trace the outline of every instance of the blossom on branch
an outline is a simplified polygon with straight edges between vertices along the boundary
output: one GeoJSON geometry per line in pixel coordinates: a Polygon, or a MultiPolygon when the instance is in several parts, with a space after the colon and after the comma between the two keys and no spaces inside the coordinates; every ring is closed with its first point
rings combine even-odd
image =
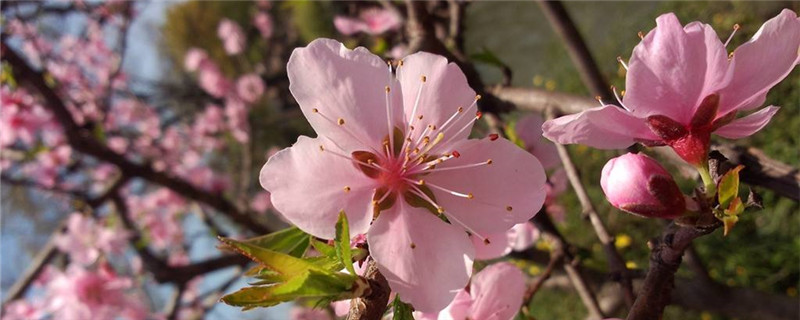
{"type": "Polygon", "coordinates": [[[716,33],[709,25],[694,21],[683,27],[673,13],[665,14],[658,18],[656,28],[649,32],[635,48],[627,66],[626,93],[619,106],[607,105],[548,121],[543,126],[545,137],[562,144],[578,143],[604,149],[625,148],[636,142],[652,145],[669,145],[686,161],[696,166],[703,165],[707,156],[711,132],[726,138],[735,139],[749,136],[763,128],[777,111],[778,107],[770,106],[737,120],[737,113],[752,110],[762,105],[769,90],[788,75],[800,61],[798,50],[800,46],[800,21],[795,13],[787,9],[774,18],[766,22],[750,41],[740,46],[729,55],[716,33]]]}
{"type": "Polygon", "coordinates": [[[271,157],[261,171],[260,184],[270,192],[273,207],[301,229],[319,238],[333,239],[339,212],[347,213],[351,234],[366,233],[371,255],[395,292],[419,311],[438,312],[452,300],[455,291],[465,286],[471,273],[474,251],[468,233],[487,242],[493,241],[486,235],[503,233],[516,224],[527,221],[541,208],[545,197],[545,176],[542,166],[536,158],[505,139],[467,140],[473,124],[481,116],[477,109],[477,97],[459,68],[441,56],[425,53],[414,54],[402,60],[394,73],[381,59],[362,48],[350,50],[334,40],[317,39],[304,48],[295,49],[287,66],[291,92],[319,137],[313,138],[301,136],[295,144],[271,157]]]}

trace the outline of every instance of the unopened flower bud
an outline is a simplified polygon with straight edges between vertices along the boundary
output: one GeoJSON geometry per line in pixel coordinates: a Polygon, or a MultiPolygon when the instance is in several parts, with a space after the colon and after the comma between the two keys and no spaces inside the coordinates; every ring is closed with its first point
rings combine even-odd
{"type": "Polygon", "coordinates": [[[644,217],[667,218],[674,218],[682,215],[686,209],[684,197],[670,174],[657,162],[647,155],[629,153],[622,156],[609,160],[602,170],[601,186],[609,202],[615,207],[627,212],[644,217]]]}

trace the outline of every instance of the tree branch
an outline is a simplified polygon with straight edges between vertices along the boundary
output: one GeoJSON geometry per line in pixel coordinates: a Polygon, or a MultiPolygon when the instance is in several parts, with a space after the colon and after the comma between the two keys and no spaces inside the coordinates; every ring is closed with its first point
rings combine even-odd
{"type": "Polygon", "coordinates": [[[561,1],[552,1],[538,0],[537,2],[554,30],[562,39],[565,43],[568,53],[573,63],[576,67],[583,82],[593,95],[608,99],[612,97],[609,91],[609,87],[590,52],[584,40],[573,21],[569,15],[561,1]]]}
{"type": "Polygon", "coordinates": [[[595,232],[603,247],[612,276],[612,278],[620,283],[621,289],[626,302],[629,306],[633,304],[634,296],[632,282],[627,268],[619,252],[617,251],[614,243],[615,239],[608,231],[593,205],[585,188],[580,180],[580,176],[565,146],[560,144],[555,144],[562,163],[571,185],[577,196],[581,205],[584,217],[588,217],[595,232]]]}
{"type": "Polygon", "coordinates": [[[595,296],[587,282],[584,278],[581,271],[579,261],[573,255],[571,251],[572,247],[558,230],[544,211],[541,211],[531,220],[539,230],[549,237],[554,243],[554,250],[556,254],[563,257],[563,269],[567,274],[572,284],[588,311],[591,319],[603,319],[604,315],[599,305],[595,296]]]}
{"type": "Polygon", "coordinates": [[[362,298],[352,299],[350,311],[346,319],[349,320],[377,320],[381,319],[387,307],[391,290],[384,276],[379,271],[377,265],[374,260],[370,260],[363,277],[367,279],[370,285],[370,292],[362,298]]]}
{"type": "Polygon", "coordinates": [[[64,130],[68,142],[73,149],[92,156],[96,158],[116,165],[124,175],[141,178],[168,188],[185,197],[205,204],[217,210],[242,226],[256,233],[265,234],[271,232],[269,228],[252,219],[252,215],[242,211],[219,194],[215,194],[199,189],[185,180],[154,170],[151,166],[134,163],[122,155],[115,152],[94,138],[91,133],[79,126],[75,121],[58,94],[45,82],[42,73],[33,69],[7,45],[4,38],[2,45],[2,60],[6,61],[12,66],[15,79],[22,84],[26,84],[41,94],[45,101],[44,105],[52,112],[64,130]]]}
{"type": "Polygon", "coordinates": [[[673,223],[668,226],[658,241],[649,243],[652,248],[648,273],[640,290],[637,298],[626,320],[640,320],[661,319],[665,306],[669,304],[674,281],[675,274],[680,266],[684,250],[691,244],[694,239],[712,232],[720,226],[719,221],[711,226],[703,228],[678,226],[673,223]]]}

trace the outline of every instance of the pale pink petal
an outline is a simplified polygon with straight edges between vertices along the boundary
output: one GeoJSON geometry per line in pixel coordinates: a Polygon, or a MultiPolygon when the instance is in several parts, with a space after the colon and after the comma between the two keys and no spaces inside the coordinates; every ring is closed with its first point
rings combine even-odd
{"type": "Polygon", "coordinates": [[[474,250],[463,228],[448,224],[426,210],[410,206],[403,201],[399,201],[391,209],[383,211],[371,227],[368,234],[370,253],[377,263],[380,271],[387,279],[392,290],[396,292],[402,300],[412,304],[416,310],[423,312],[437,312],[445,308],[455,296],[457,291],[466,286],[471,273],[474,250]]]}
{"type": "Polygon", "coordinates": [[[539,160],[545,169],[551,169],[560,165],[561,161],[558,155],[557,149],[553,143],[545,139],[542,135],[542,126],[544,121],[540,115],[532,113],[520,118],[515,126],[515,130],[519,138],[524,142],[525,148],[539,160]]]}
{"type": "Polygon", "coordinates": [[[336,16],[333,21],[336,29],[341,33],[345,35],[352,35],[359,32],[367,30],[368,26],[362,20],[341,16],[336,16]]]}
{"type": "MultiPolygon", "coordinates": [[[[316,39],[306,47],[295,49],[290,58],[287,67],[290,90],[300,106],[303,113],[318,135],[328,137],[349,153],[358,150],[368,151],[368,146],[379,150],[382,146],[382,141],[388,134],[385,88],[389,83],[391,77],[385,62],[362,47],[350,50],[337,41],[328,39],[316,39]]],[[[392,120],[400,124],[402,111],[397,100],[392,109],[392,120]]],[[[394,86],[393,93],[399,98],[401,91],[399,86],[394,86]]]]}
{"type": "Polygon", "coordinates": [[[487,238],[492,239],[489,243],[474,235],[470,236],[475,252],[475,260],[488,260],[498,258],[506,255],[511,252],[512,248],[506,240],[508,232],[502,232],[498,233],[485,235],[487,238]]]}
{"type": "Polygon", "coordinates": [[[445,57],[424,52],[419,52],[403,58],[403,64],[397,69],[397,76],[403,89],[403,103],[405,115],[405,119],[410,119],[411,123],[416,129],[411,138],[416,140],[428,125],[437,126],[436,130],[429,134],[432,140],[440,131],[445,134],[445,140],[456,141],[460,139],[466,139],[470,134],[472,125],[468,123],[474,119],[477,108],[473,103],[476,97],[475,91],[471,89],[464,74],[455,63],[449,63],[445,57]],[[463,107],[463,112],[446,126],[442,127],[452,115],[458,113],[459,107],[463,107]],[[416,102],[419,94],[419,103],[416,102]]]}
{"type": "Polygon", "coordinates": [[[425,178],[426,184],[431,188],[439,205],[443,207],[447,216],[453,223],[465,225],[471,232],[476,232],[484,238],[488,234],[505,232],[515,224],[529,220],[541,207],[545,198],[545,173],[537,159],[517,146],[505,139],[492,140],[488,138],[480,140],[464,140],[454,145],[452,149],[458,151],[460,157],[451,159],[437,166],[439,172],[435,171],[425,178]],[[473,199],[456,196],[442,190],[442,188],[465,194],[473,194],[473,199]],[[474,168],[447,170],[448,168],[476,164],[474,168]],[[491,164],[486,163],[491,159],[491,164]]]}
{"type": "Polygon", "coordinates": [[[525,250],[531,246],[539,239],[540,233],[538,229],[530,222],[526,222],[515,225],[509,232],[509,239],[511,242],[510,248],[516,251],[521,251],[525,250]]]}
{"type": "Polygon", "coordinates": [[[470,319],[510,320],[516,315],[522,304],[523,296],[526,290],[526,276],[515,266],[507,262],[501,262],[489,266],[479,272],[472,280],[470,288],[470,295],[473,300],[470,316],[470,319]]]}
{"type": "MultiPolygon", "coordinates": [[[[477,318],[471,318],[470,312],[474,302],[468,291],[461,289],[456,295],[452,302],[443,310],[438,314],[438,320],[450,320],[475,319],[477,318]]],[[[431,319],[437,319],[435,316],[431,319]]]]}
{"type": "Polygon", "coordinates": [[[638,139],[656,141],[661,139],[648,128],[645,119],[639,118],[613,105],[606,106],[590,109],[583,112],[546,121],[543,125],[544,136],[554,142],[562,144],[582,144],[601,149],[622,149],[634,144],[638,139]]]}
{"type": "Polygon", "coordinates": [[[733,78],[728,86],[720,92],[720,108],[719,115],[722,116],[734,110],[747,110],[755,108],[763,104],[767,91],[787,76],[800,61],[798,50],[800,46],[800,20],[793,11],[785,9],[777,16],[767,21],[759,30],[752,39],[735,50],[732,58],[733,78]]]}
{"type": "Polygon", "coordinates": [[[715,131],[714,134],[730,139],[737,139],[749,136],[759,131],[767,125],[780,108],[775,106],[770,106],[742,118],[737,119],[715,131]]]}
{"type": "Polygon", "coordinates": [[[623,101],[633,114],[641,118],[656,114],[665,115],[682,123],[687,123],[702,100],[706,96],[725,86],[730,79],[728,69],[727,52],[713,29],[709,26],[698,23],[691,23],[684,28],[673,13],[668,13],[657,18],[657,27],[647,34],[638,46],[634,48],[630,61],[626,81],[626,94],[623,101]]]}
{"type": "Polygon", "coordinates": [[[273,24],[271,16],[265,12],[258,12],[254,17],[253,21],[253,25],[258,29],[260,33],[263,38],[267,39],[271,37],[273,33],[273,24]]]}
{"type": "Polygon", "coordinates": [[[331,152],[337,152],[334,145],[324,138],[311,139],[301,135],[295,144],[271,157],[260,172],[260,184],[270,192],[272,205],[288,220],[304,231],[319,238],[334,239],[336,222],[340,211],[344,210],[348,217],[351,234],[366,233],[372,216],[371,203],[373,192],[372,182],[348,160],[336,156],[331,152]],[[325,151],[320,151],[321,144],[325,151]]]}

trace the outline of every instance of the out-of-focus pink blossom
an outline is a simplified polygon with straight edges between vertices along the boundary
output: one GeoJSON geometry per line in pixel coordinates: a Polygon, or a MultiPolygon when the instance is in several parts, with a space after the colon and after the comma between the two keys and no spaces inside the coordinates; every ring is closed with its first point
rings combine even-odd
{"type": "Polygon", "coordinates": [[[120,253],[126,244],[128,233],[120,230],[114,230],[100,226],[93,219],[84,216],[79,213],[72,213],[68,219],[65,233],[57,235],[55,239],[56,246],[62,251],[69,254],[71,261],[78,264],[87,265],[94,263],[100,257],[101,253],[109,254],[114,253],[120,253]]]}
{"type": "Polygon", "coordinates": [[[100,266],[97,271],[90,271],[75,265],[70,265],[65,272],[55,275],[47,290],[48,303],[46,309],[53,314],[54,319],[114,319],[120,317],[124,319],[146,319],[147,311],[142,303],[126,292],[133,288],[133,281],[128,278],[118,276],[106,265],[100,266]]]}
{"type": "Polygon", "coordinates": [[[231,88],[231,83],[222,73],[218,66],[212,63],[203,63],[198,71],[198,78],[199,86],[210,95],[217,98],[222,98],[228,93],[231,88]]]}
{"type": "Polygon", "coordinates": [[[273,206],[302,230],[320,238],[333,239],[339,212],[346,211],[352,234],[366,233],[371,255],[395,292],[418,310],[437,313],[453,298],[455,290],[465,286],[471,273],[474,249],[466,231],[478,236],[505,232],[515,224],[527,221],[541,208],[545,197],[545,173],[536,158],[505,139],[468,140],[473,123],[479,118],[476,106],[477,98],[460,69],[443,57],[427,53],[419,53],[406,57],[396,76],[387,78],[386,62],[362,48],[349,50],[335,40],[317,39],[304,48],[295,49],[287,66],[291,92],[319,138],[301,136],[295,144],[271,157],[261,171],[260,184],[271,193],[273,206]],[[408,140],[392,141],[395,131],[408,140]],[[438,218],[438,214],[445,215],[450,223],[438,218]],[[384,147],[385,141],[397,151],[384,147]]]}
{"type": "Polygon", "coordinates": [[[271,206],[270,197],[270,193],[267,191],[261,191],[254,196],[250,203],[250,208],[255,211],[261,213],[265,213],[271,206]]]}
{"type": "Polygon", "coordinates": [[[44,110],[26,90],[21,88],[12,90],[7,86],[3,86],[0,92],[0,122],[0,148],[11,145],[18,141],[26,145],[32,144],[39,134],[47,130],[52,130],[49,125],[52,121],[50,114],[44,110]]]}
{"type": "Polygon", "coordinates": [[[246,43],[246,38],[244,33],[239,24],[227,18],[223,18],[218,25],[217,35],[223,42],[223,46],[226,52],[230,55],[235,55],[240,53],[244,50],[246,43]]]}
{"type": "Polygon", "coordinates": [[[629,153],[622,156],[609,160],[602,170],[601,186],[609,202],[615,207],[630,213],[645,217],[668,218],[674,218],[683,214],[686,210],[686,205],[684,197],[671,175],[657,162],[647,155],[629,153]]]}
{"type": "Polygon", "coordinates": [[[258,74],[251,73],[242,76],[238,79],[236,85],[238,96],[244,101],[249,103],[253,103],[260,98],[264,91],[264,84],[261,78],[258,74]]]}
{"type": "Polygon", "coordinates": [[[240,100],[236,98],[226,99],[225,111],[228,121],[228,127],[231,133],[236,140],[242,143],[249,141],[250,135],[249,136],[250,128],[248,118],[249,113],[248,110],[248,106],[240,100]]]}
{"type": "Polygon", "coordinates": [[[402,18],[393,11],[379,8],[370,8],[364,10],[359,14],[359,18],[353,18],[342,16],[336,16],[334,19],[334,25],[339,32],[345,35],[352,35],[359,32],[363,32],[372,35],[378,35],[388,31],[398,29],[402,23],[402,18]]]}
{"type": "Polygon", "coordinates": [[[294,306],[290,311],[290,320],[334,320],[331,316],[327,311],[323,309],[306,307],[300,306],[294,306]]]}
{"type": "Polygon", "coordinates": [[[438,313],[423,313],[415,312],[415,318],[422,320],[487,319],[498,320],[512,320],[521,308],[526,288],[526,276],[515,266],[507,262],[501,262],[490,265],[476,274],[472,279],[469,290],[462,290],[457,293],[454,299],[445,309],[438,313]]]}
{"type": "Polygon", "coordinates": [[[4,309],[3,312],[2,320],[36,320],[45,318],[46,314],[43,310],[42,302],[38,301],[31,302],[24,300],[15,300],[8,303],[4,309]]]}
{"type": "Polygon", "coordinates": [[[190,48],[186,53],[184,60],[184,67],[186,71],[192,72],[197,71],[203,62],[204,62],[208,59],[208,55],[204,50],[197,48],[190,48]]]}
{"type": "Polygon", "coordinates": [[[542,124],[545,122],[539,114],[531,113],[519,119],[514,128],[518,137],[524,144],[524,148],[539,159],[543,166],[547,170],[552,169],[561,165],[561,162],[556,148],[553,143],[542,137],[542,124]]]}
{"type": "Polygon", "coordinates": [[[625,110],[612,104],[546,122],[543,127],[545,137],[559,143],[578,143],[605,149],[625,148],[636,142],[652,145],[669,145],[687,162],[696,166],[705,166],[711,133],[732,139],[747,137],[764,128],[779,108],[770,106],[737,120],[737,113],[755,109],[763,104],[769,90],[788,75],[800,61],[797,48],[800,44],[800,20],[794,12],[785,8],[779,15],[763,24],[751,40],[740,46],[728,57],[728,52],[710,25],[694,22],[682,26],[675,15],[670,13],[657,17],[657,27],[649,32],[635,48],[627,66],[626,93],[620,104],[625,110]]]}
{"type": "Polygon", "coordinates": [[[272,17],[268,13],[264,12],[259,12],[254,16],[253,20],[253,24],[259,31],[262,37],[266,39],[271,38],[273,31],[273,24],[272,17]]]}

